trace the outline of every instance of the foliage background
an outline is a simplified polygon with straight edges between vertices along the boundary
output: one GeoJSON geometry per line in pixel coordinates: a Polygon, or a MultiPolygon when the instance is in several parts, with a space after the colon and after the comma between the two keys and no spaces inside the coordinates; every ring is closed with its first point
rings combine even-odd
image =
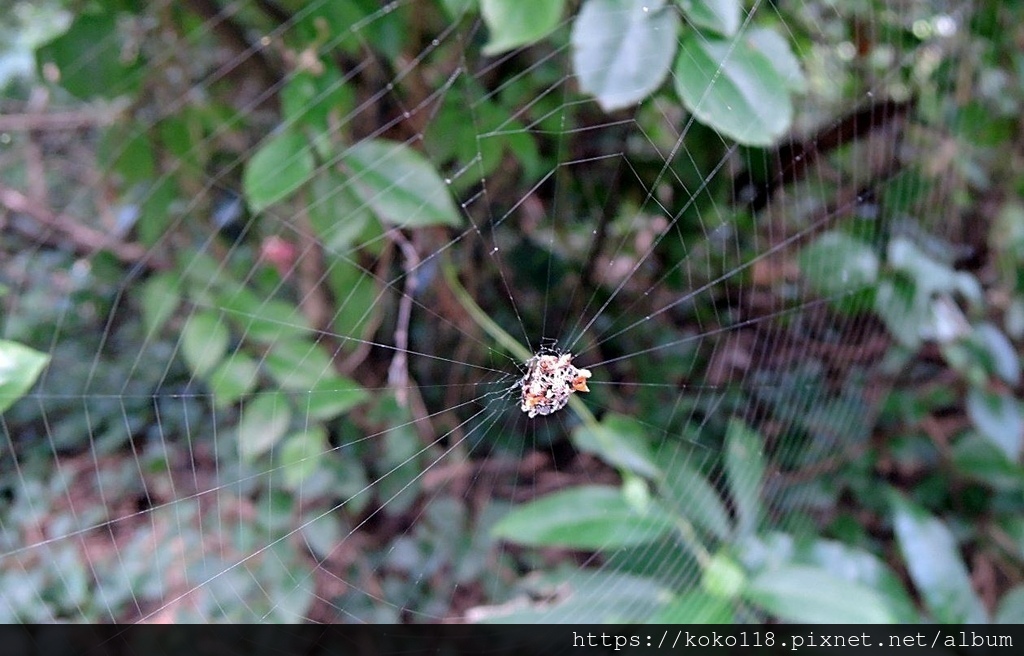
{"type": "Polygon", "coordinates": [[[17,2],[0,25],[2,264],[0,618],[25,621],[296,620],[337,621],[545,620],[550,621],[1022,621],[1024,548],[1020,347],[1024,329],[1021,10],[1010,3],[508,1],[162,2],[17,2]],[[545,343],[555,338],[595,371],[593,392],[547,420],[525,420],[515,398],[519,364],[545,343]]]}

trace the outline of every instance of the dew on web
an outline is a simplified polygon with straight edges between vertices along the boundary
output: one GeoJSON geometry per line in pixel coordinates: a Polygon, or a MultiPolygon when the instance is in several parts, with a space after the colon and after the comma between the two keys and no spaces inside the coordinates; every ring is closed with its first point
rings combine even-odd
{"type": "MultiPolygon", "coordinates": [[[[524,621],[799,620],[727,586],[771,579],[768,553],[794,568],[819,568],[838,550],[876,564],[867,544],[884,538],[849,524],[865,508],[848,499],[876,486],[834,474],[842,462],[868,456],[882,392],[922,344],[953,358],[1004,342],[976,320],[987,295],[968,268],[978,255],[953,234],[975,185],[995,164],[981,156],[967,162],[943,116],[982,110],[917,106],[918,93],[953,90],[949,69],[969,14],[883,3],[862,13],[807,1],[788,6],[759,2],[712,15],[686,3],[550,3],[535,34],[505,34],[489,3],[248,3],[214,13],[163,1],[132,9],[104,1],[82,16],[54,7],[39,10],[38,65],[0,82],[13,92],[0,103],[0,202],[4,232],[0,398],[5,445],[0,492],[0,619],[20,621],[259,621],[432,622],[508,618],[524,621]],[[636,51],[588,36],[628,28],[644,35],[636,51]],[[929,278],[929,294],[907,300],[907,279],[929,278]],[[719,92],[743,83],[761,102],[719,92]],[[707,593],[714,573],[726,588],[707,593]]],[[[876,466],[898,484],[923,446],[915,443],[876,466]]],[[[997,395],[1013,381],[1008,377],[975,394],[997,395]]]]}

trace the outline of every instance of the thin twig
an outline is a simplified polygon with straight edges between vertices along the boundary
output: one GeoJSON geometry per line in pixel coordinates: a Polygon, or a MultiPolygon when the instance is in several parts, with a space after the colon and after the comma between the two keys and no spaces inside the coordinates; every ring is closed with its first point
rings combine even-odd
{"type": "Polygon", "coordinates": [[[390,239],[399,246],[403,254],[403,265],[405,273],[404,291],[399,303],[398,316],[394,335],[395,345],[395,353],[388,371],[389,385],[394,388],[399,403],[405,408],[408,403],[408,394],[409,378],[407,365],[408,329],[411,317],[412,303],[417,284],[416,270],[420,261],[418,254],[413,246],[397,228],[389,233],[390,239]]]}
{"type": "MultiPolygon", "coordinates": [[[[166,263],[156,257],[152,257],[148,248],[141,244],[120,242],[115,237],[84,225],[80,220],[54,211],[14,189],[0,185],[0,204],[13,212],[29,215],[49,230],[57,232],[70,240],[76,252],[90,257],[101,250],[111,251],[121,262],[136,264],[144,261],[149,268],[166,268],[166,263]]],[[[17,222],[12,221],[11,225],[17,227],[17,222]]]]}
{"type": "Polygon", "coordinates": [[[34,130],[46,131],[57,130],[71,130],[108,125],[119,119],[128,103],[121,102],[98,108],[92,108],[73,111],[42,113],[28,113],[0,115],[0,132],[18,132],[34,130]]]}

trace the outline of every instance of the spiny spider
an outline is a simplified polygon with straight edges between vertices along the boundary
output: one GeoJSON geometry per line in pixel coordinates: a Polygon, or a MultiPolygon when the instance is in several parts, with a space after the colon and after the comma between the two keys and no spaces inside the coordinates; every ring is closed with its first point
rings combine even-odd
{"type": "Polygon", "coordinates": [[[557,354],[542,352],[536,354],[525,363],[527,371],[521,382],[521,410],[531,418],[541,415],[548,415],[561,409],[567,404],[571,394],[576,391],[588,392],[587,379],[591,377],[590,370],[577,368],[571,364],[572,355],[568,353],[557,354]]]}

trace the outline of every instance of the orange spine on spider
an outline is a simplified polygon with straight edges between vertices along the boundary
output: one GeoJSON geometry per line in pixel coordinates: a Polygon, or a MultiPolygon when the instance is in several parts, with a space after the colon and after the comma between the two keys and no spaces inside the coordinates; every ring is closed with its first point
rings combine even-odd
{"type": "Polygon", "coordinates": [[[563,408],[568,402],[571,395],[575,392],[589,392],[587,381],[592,375],[589,370],[572,366],[572,354],[538,353],[526,362],[527,371],[521,382],[521,410],[532,418],[538,415],[547,415],[563,408]]]}

